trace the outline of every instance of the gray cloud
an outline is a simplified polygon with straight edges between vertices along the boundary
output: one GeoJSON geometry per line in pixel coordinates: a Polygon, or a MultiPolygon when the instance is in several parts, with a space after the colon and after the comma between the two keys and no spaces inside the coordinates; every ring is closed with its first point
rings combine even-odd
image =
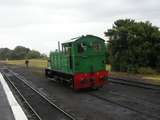
{"type": "Polygon", "coordinates": [[[155,25],[160,26],[159,19],[160,21],[160,1],[156,0],[98,0],[100,1],[94,0],[66,0],[68,1],[60,0],[57,1],[53,0],[0,0],[0,47],[8,47],[12,48],[19,44],[27,46],[31,48],[34,48],[43,52],[48,52],[55,49],[57,45],[57,40],[64,41],[72,37],[83,34],[94,34],[104,38],[103,32],[110,28],[115,20],[122,18],[132,18],[138,20],[146,21],[147,20],[151,21],[155,25]],[[45,43],[43,44],[36,45],[39,43],[45,43]]]}

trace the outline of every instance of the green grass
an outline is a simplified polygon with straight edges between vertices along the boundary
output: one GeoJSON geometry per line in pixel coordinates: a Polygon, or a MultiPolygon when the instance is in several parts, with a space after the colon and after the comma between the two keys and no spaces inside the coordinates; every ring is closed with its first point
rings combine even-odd
{"type": "MultiPolygon", "coordinates": [[[[46,68],[47,66],[47,60],[37,59],[30,59],[29,62],[29,67],[43,68],[46,68]]],[[[25,60],[7,60],[9,61],[4,61],[6,64],[15,65],[25,66],[25,60]]]]}
{"type": "Polygon", "coordinates": [[[160,81],[160,75],[150,75],[142,77],[145,79],[149,79],[156,80],[160,81]]]}
{"type": "MultiPolygon", "coordinates": [[[[28,70],[29,70],[35,75],[40,77],[44,77],[44,68],[47,68],[47,60],[39,59],[29,59],[29,66],[28,70]]],[[[10,60],[6,61],[0,61],[6,64],[12,65],[14,66],[10,66],[14,68],[15,67],[17,67],[13,65],[15,65],[22,66],[20,67],[25,67],[26,65],[25,64],[25,60],[10,60]]]]}
{"type": "Polygon", "coordinates": [[[160,84],[160,74],[156,73],[158,74],[132,74],[124,72],[111,72],[111,75],[115,77],[120,77],[124,78],[128,77],[133,78],[137,78],[144,79],[144,80],[149,82],[150,83],[160,84]]]}

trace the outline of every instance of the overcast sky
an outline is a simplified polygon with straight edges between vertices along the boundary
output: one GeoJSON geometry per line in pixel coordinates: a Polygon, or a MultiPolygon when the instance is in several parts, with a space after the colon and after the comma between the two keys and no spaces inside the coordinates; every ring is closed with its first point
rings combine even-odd
{"type": "Polygon", "coordinates": [[[103,32],[112,27],[114,21],[118,19],[128,18],[132,18],[139,21],[140,20],[144,21],[148,20],[156,26],[160,27],[160,0],[0,0],[0,47],[8,47],[12,49],[16,46],[20,45],[34,49],[38,50],[41,52],[48,54],[50,50],[55,50],[57,47],[57,41],[63,42],[71,38],[83,35],[90,34],[96,35],[100,37],[105,38],[103,32]]]}

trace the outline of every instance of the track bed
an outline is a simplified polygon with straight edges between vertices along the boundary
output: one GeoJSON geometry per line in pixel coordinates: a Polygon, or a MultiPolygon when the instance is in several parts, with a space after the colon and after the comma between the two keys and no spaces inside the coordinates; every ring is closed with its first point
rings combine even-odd
{"type": "MultiPolygon", "coordinates": [[[[47,81],[43,76],[39,76],[34,74],[31,70],[16,66],[15,68],[12,68],[13,71],[25,77],[28,82],[32,84],[35,88],[39,89],[42,93],[44,93],[49,97],[51,98],[54,103],[58,105],[77,119],[80,120],[84,120],[84,119],[88,120],[92,119],[93,120],[99,120],[97,119],[104,120],[108,119],[111,120],[159,120],[159,100],[160,96],[158,91],[153,91],[150,89],[146,89],[138,87],[123,85],[121,84],[110,83],[103,88],[97,91],[90,91],[78,92],[74,92],[69,88],[62,85],[60,85],[56,83],[47,81]]],[[[35,68],[34,71],[36,71],[35,68]]]]}
{"type": "Polygon", "coordinates": [[[8,82],[8,83],[12,84],[26,101],[31,108],[38,117],[41,120],[73,120],[74,118],[64,111],[51,102],[43,95],[33,88],[22,79],[10,72],[9,72],[5,69],[3,72],[3,74],[5,78],[8,82]]]}

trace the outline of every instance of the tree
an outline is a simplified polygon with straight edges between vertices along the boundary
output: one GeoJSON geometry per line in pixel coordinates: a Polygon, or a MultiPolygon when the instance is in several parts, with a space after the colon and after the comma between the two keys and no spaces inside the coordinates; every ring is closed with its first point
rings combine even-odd
{"type": "Polygon", "coordinates": [[[156,66],[160,66],[160,53],[159,55],[160,47],[160,32],[158,28],[159,27],[154,26],[149,22],[137,22],[134,20],[128,19],[122,20],[123,19],[115,21],[113,27],[106,32],[105,31],[105,36],[109,36],[109,39],[108,48],[110,52],[109,54],[110,58],[110,61],[112,65],[114,70],[121,71],[132,71],[137,72],[137,70],[141,67],[150,67],[154,69],[155,69],[159,68],[156,66]]]}
{"type": "Polygon", "coordinates": [[[7,48],[0,48],[0,59],[2,60],[9,59],[10,58],[11,50],[7,48]]]}
{"type": "Polygon", "coordinates": [[[42,60],[43,59],[48,59],[47,55],[43,53],[41,55],[42,60]]]}
{"type": "Polygon", "coordinates": [[[26,56],[30,50],[29,48],[26,48],[22,46],[17,46],[13,51],[13,57],[12,55],[13,59],[25,59],[26,56]]]}
{"type": "Polygon", "coordinates": [[[22,46],[18,46],[13,50],[11,50],[7,48],[0,48],[0,60],[4,60],[8,59],[17,60],[29,58],[29,59],[36,58],[40,58],[47,59],[47,55],[43,54],[42,54],[39,52],[35,50],[31,50],[28,48],[22,46]]]}
{"type": "Polygon", "coordinates": [[[29,51],[26,57],[30,59],[37,58],[41,58],[41,56],[40,52],[34,50],[30,50],[32,51],[29,51]]]}

